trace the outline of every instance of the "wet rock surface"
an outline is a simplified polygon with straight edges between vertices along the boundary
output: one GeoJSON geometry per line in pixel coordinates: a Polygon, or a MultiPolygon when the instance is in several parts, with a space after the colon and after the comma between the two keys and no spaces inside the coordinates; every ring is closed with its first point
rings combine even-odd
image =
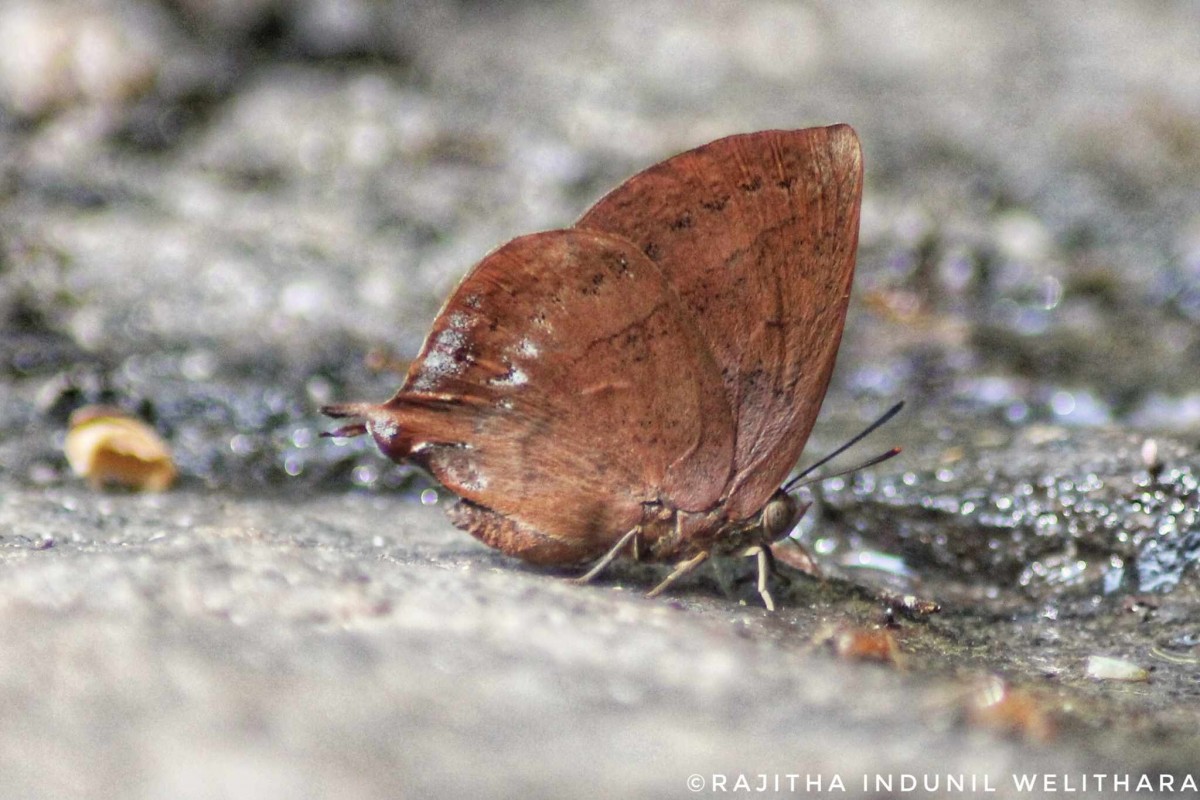
{"type": "Polygon", "coordinates": [[[837,792],[872,795],[863,775],[943,776],[939,792],[962,796],[946,777],[989,780],[999,796],[1017,796],[1014,774],[1122,776],[1180,789],[1200,761],[1200,600],[1197,593],[1200,306],[1200,32],[1188,3],[972,6],[951,3],[699,4],[686,16],[669,3],[79,3],[12,1],[0,13],[0,284],[0,682],[10,723],[0,735],[0,779],[11,797],[689,796],[689,777],[771,780],[763,796],[837,792]],[[321,403],[389,395],[445,293],[490,248],[518,234],[567,224],[610,186],[659,158],[729,132],[850,121],[863,137],[867,167],[859,272],[838,371],[808,453],[827,452],[898,398],[909,401],[902,417],[871,440],[906,452],[872,471],[818,485],[799,533],[826,573],[821,581],[782,568],[775,615],[760,609],[749,564],[724,563],[655,601],[641,596],[662,573],[626,564],[593,586],[578,587],[488,550],[446,523],[425,478],[382,460],[366,442],[322,439],[321,403]],[[70,473],[61,449],[71,411],[99,402],[152,423],[174,450],[179,484],[163,495],[95,492],[70,473]],[[1119,658],[1132,682],[1096,678],[1091,656],[1119,658]],[[941,603],[936,615],[904,604],[907,594],[941,603]]]}

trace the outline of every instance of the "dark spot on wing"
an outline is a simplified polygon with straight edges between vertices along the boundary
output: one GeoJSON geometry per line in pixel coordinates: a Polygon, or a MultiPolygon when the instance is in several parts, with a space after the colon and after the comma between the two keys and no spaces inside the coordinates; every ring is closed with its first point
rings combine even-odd
{"type": "Polygon", "coordinates": [[[675,231],[687,229],[692,227],[694,223],[690,213],[686,212],[669,224],[670,229],[675,231]]]}

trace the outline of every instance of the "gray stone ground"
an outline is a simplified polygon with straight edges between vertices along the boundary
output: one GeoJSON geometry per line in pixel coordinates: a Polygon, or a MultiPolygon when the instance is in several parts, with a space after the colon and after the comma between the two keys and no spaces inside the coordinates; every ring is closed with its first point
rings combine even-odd
{"type": "MultiPolygon", "coordinates": [[[[178,2],[8,0],[0,5],[0,752],[0,796],[18,798],[891,796],[862,788],[863,775],[963,776],[1001,797],[1057,794],[1092,774],[1184,782],[1200,765],[1197,439],[1200,403],[1200,15],[1194,3],[714,2],[178,2]],[[730,132],[850,121],[864,140],[868,172],[856,293],[839,368],[810,451],[821,453],[898,397],[910,406],[877,444],[904,443],[906,455],[860,478],[827,485],[802,529],[832,578],[780,587],[781,611],[767,615],[743,580],[727,595],[705,574],[667,598],[643,598],[656,576],[628,566],[595,586],[578,587],[484,549],[417,498],[429,484],[357,444],[322,441],[316,407],[328,400],[386,396],[399,380],[385,365],[412,357],[442,297],[485,251],[517,234],[566,224],[617,181],[664,156],[730,132]],[[160,496],[94,492],[69,473],[60,450],[68,412],[101,400],[148,418],[171,442],[183,479],[160,496]],[[844,576],[941,600],[941,615],[898,621],[899,666],[835,656],[829,631],[878,628],[885,604],[844,576]],[[970,713],[981,687],[1001,678],[1027,699],[1011,730],[970,713]],[[1154,669],[1149,683],[1098,682],[1084,674],[1089,655],[1116,655],[1154,669]],[[782,781],[780,790],[732,792],[738,775],[782,781]],[[1018,793],[1014,774],[1057,775],[1057,785],[1018,793]],[[1140,457],[1146,438],[1158,440],[1162,470],[1140,457]]],[[[907,796],[971,796],[943,787],[907,796]]]]}

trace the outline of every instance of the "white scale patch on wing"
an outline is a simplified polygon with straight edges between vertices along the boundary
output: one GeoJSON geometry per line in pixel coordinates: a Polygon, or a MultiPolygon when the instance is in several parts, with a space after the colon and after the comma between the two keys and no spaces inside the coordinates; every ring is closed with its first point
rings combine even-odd
{"type": "Polygon", "coordinates": [[[525,336],[518,344],[516,350],[517,354],[522,357],[531,359],[536,358],[540,355],[540,350],[536,344],[529,338],[525,336]]]}
{"type": "Polygon", "coordinates": [[[423,359],[420,372],[413,381],[413,389],[420,391],[433,391],[444,378],[458,376],[473,360],[468,356],[463,358],[463,352],[470,329],[471,318],[461,312],[454,312],[448,318],[449,326],[437,334],[432,345],[423,359]]]}
{"type": "Polygon", "coordinates": [[[535,360],[540,354],[540,348],[528,337],[523,337],[517,344],[506,348],[502,361],[507,371],[504,375],[489,379],[488,383],[493,386],[510,387],[517,387],[525,385],[530,382],[530,375],[518,362],[535,360]]]}
{"type": "Polygon", "coordinates": [[[366,424],[369,432],[376,441],[385,440],[389,440],[399,435],[399,427],[396,421],[390,417],[381,416],[377,418],[373,417],[366,420],[366,424]]]}
{"type": "Polygon", "coordinates": [[[500,377],[491,379],[488,383],[498,386],[519,386],[524,385],[529,382],[529,377],[527,373],[519,367],[510,364],[509,370],[505,375],[500,377]]]}

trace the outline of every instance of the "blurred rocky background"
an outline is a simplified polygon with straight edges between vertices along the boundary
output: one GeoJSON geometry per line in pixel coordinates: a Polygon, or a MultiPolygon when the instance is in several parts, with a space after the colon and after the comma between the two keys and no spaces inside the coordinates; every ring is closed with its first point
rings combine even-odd
{"type": "Polygon", "coordinates": [[[1200,6],[1192,2],[638,2],[296,0],[4,0],[0,5],[0,663],[0,796],[23,797],[708,796],[718,775],[814,775],[864,796],[863,775],[989,776],[999,796],[1015,795],[1013,773],[1116,774],[1181,785],[1200,763],[1200,601],[1200,478],[1200,6]],[[898,398],[909,402],[902,418],[872,440],[907,447],[901,459],[819,488],[800,535],[829,574],[825,582],[794,576],[774,616],[757,607],[752,586],[702,576],[669,598],[641,598],[654,579],[631,568],[583,588],[488,551],[442,519],[429,481],[381,459],[367,443],[321,440],[320,403],[389,395],[446,293],[486,251],[518,234],[566,225],[619,180],[673,153],[733,132],[850,122],[863,140],[867,168],[858,277],[839,366],[809,453],[825,452],[898,398]],[[165,494],[96,491],[70,471],[63,449],[70,414],[101,403],[149,423],[170,447],[180,480],[165,494]],[[878,591],[939,600],[940,615],[892,608],[878,591]]]}

